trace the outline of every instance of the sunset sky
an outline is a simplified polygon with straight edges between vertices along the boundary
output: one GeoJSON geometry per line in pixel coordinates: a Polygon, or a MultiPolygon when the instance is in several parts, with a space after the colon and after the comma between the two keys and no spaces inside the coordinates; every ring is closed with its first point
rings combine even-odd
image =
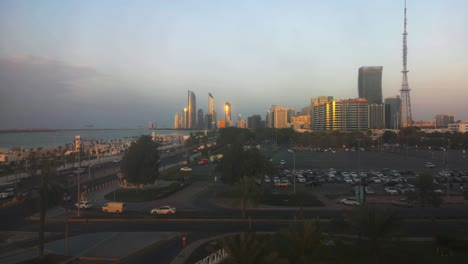
{"type": "MultiPolygon", "coordinates": [[[[340,99],[356,98],[358,69],[362,66],[383,66],[383,97],[398,95],[401,84],[403,16],[404,1],[393,0],[277,1],[270,0],[240,1],[127,1],[110,0],[92,1],[37,1],[1,0],[0,5],[0,129],[21,128],[82,128],[90,124],[100,128],[146,127],[150,119],[156,120],[158,127],[172,127],[175,112],[183,109],[187,103],[187,90],[193,90],[197,98],[197,107],[207,112],[209,91],[213,94],[217,112],[221,113],[223,103],[227,101],[232,104],[233,117],[259,114],[263,117],[272,104],[299,109],[310,104],[310,98],[322,95],[330,95],[340,99]]],[[[440,113],[455,114],[456,119],[468,120],[468,0],[408,0],[408,73],[414,120],[427,120],[440,113]]]]}

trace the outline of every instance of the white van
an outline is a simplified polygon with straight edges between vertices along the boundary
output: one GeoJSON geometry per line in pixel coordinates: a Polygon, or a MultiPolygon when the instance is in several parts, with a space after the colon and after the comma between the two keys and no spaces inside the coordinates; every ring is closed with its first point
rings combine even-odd
{"type": "Polygon", "coordinates": [[[102,211],[106,213],[115,213],[119,214],[124,212],[127,208],[126,203],[114,202],[110,202],[105,204],[101,207],[101,209],[102,211]]]}

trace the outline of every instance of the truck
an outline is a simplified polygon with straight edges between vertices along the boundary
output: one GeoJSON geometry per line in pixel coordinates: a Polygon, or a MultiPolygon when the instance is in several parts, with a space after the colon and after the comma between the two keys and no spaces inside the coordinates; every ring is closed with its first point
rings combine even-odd
{"type": "Polygon", "coordinates": [[[124,212],[125,210],[126,212],[127,207],[126,203],[116,202],[110,202],[105,204],[101,207],[101,210],[106,213],[115,213],[119,214],[124,212]]]}

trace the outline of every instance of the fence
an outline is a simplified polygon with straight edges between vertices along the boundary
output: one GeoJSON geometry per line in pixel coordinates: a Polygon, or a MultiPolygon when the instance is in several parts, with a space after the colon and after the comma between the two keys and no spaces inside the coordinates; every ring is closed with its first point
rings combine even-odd
{"type": "Polygon", "coordinates": [[[213,253],[201,260],[195,263],[196,264],[216,264],[220,263],[227,258],[227,252],[223,249],[221,249],[213,253]]]}

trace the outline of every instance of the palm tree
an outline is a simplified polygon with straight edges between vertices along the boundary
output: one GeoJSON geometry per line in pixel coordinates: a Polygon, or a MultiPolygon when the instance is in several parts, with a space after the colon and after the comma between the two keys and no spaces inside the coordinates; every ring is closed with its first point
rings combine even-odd
{"type": "Polygon", "coordinates": [[[246,212],[247,208],[256,205],[257,202],[260,195],[260,191],[255,184],[254,180],[251,177],[243,176],[238,183],[234,184],[234,192],[241,209],[242,213],[242,217],[245,218],[246,216],[246,212]]]}
{"type": "Polygon", "coordinates": [[[297,225],[292,227],[286,235],[287,239],[291,242],[290,244],[292,248],[291,251],[295,252],[295,256],[299,259],[293,263],[313,263],[312,258],[319,248],[320,247],[321,233],[321,228],[319,220],[315,219],[316,220],[306,220],[301,223],[297,225]]]}
{"type": "Polygon", "coordinates": [[[357,233],[360,240],[362,237],[366,238],[369,250],[374,256],[376,263],[379,263],[380,251],[382,244],[389,239],[391,239],[393,235],[397,235],[399,228],[400,220],[398,216],[398,211],[387,209],[378,209],[374,207],[360,207],[353,210],[349,216],[349,221],[352,229],[354,229],[357,233]]]}
{"type": "MultiPolygon", "coordinates": [[[[40,197],[39,226],[38,232],[39,242],[39,253],[42,257],[44,253],[44,240],[45,220],[46,210],[49,205],[56,204],[60,200],[61,196],[61,192],[63,189],[61,185],[51,179],[56,173],[56,167],[55,160],[42,160],[41,165],[40,183],[39,190],[40,197]]],[[[32,170],[32,174],[36,174],[37,170],[32,170]]]]}
{"type": "Polygon", "coordinates": [[[254,232],[244,232],[231,236],[222,238],[220,242],[224,250],[226,250],[228,257],[225,263],[230,264],[250,264],[273,263],[277,263],[278,261],[277,255],[274,253],[270,253],[269,250],[267,241],[259,239],[254,232]]]}

